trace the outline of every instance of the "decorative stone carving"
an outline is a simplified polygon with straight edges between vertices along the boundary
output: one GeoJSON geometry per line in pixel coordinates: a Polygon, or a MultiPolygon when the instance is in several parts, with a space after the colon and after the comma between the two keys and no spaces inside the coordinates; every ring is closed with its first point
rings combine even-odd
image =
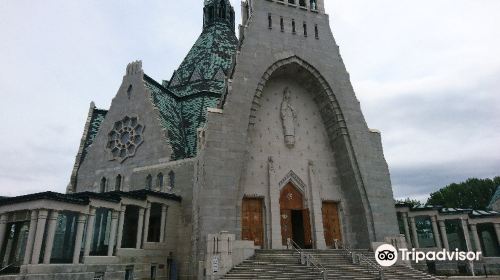
{"type": "Polygon", "coordinates": [[[135,155],[137,149],[143,142],[143,134],[145,126],[141,124],[140,125],[137,117],[130,117],[126,116],[120,121],[116,121],[112,129],[108,134],[108,139],[107,148],[110,152],[111,156],[111,160],[120,160],[121,163],[126,159],[135,155]]]}
{"type": "Polygon", "coordinates": [[[274,161],[272,156],[270,156],[268,157],[269,171],[273,171],[275,170],[274,165],[274,161]]]}
{"type": "Polygon", "coordinates": [[[296,113],[294,108],[291,104],[291,96],[290,98],[291,93],[290,88],[286,87],[283,94],[283,100],[281,104],[281,114],[280,114],[282,122],[285,143],[288,148],[293,148],[295,143],[295,135],[296,117],[296,113]]]}
{"type": "Polygon", "coordinates": [[[142,63],[141,59],[128,64],[126,70],[126,75],[130,75],[143,74],[142,63]]]}

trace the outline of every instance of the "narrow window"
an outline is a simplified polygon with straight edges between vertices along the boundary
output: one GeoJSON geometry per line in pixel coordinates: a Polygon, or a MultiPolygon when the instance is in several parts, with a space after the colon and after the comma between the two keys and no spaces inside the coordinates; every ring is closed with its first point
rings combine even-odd
{"type": "Polygon", "coordinates": [[[280,17],[280,22],[281,32],[284,32],[284,21],[283,17],[280,17]]]}
{"type": "Polygon", "coordinates": [[[163,174],[161,173],[160,172],[157,176],[157,181],[156,186],[159,191],[163,191],[163,174]]]}
{"type": "Polygon", "coordinates": [[[317,5],[316,0],[310,0],[310,4],[311,10],[316,11],[317,9],[317,5]]]}
{"type": "Polygon", "coordinates": [[[305,7],[306,5],[306,4],[305,0],[299,0],[299,4],[301,7],[305,7]]]}
{"type": "Polygon", "coordinates": [[[304,36],[307,37],[307,23],[305,22],[304,21],[303,26],[304,36]]]}
{"type": "Polygon", "coordinates": [[[208,10],[208,19],[210,23],[213,20],[214,16],[214,10],[213,6],[210,6],[208,10]]]}
{"type": "Polygon", "coordinates": [[[103,177],[100,182],[100,193],[104,193],[106,190],[106,179],[107,178],[103,177]]]}
{"type": "Polygon", "coordinates": [[[175,184],[175,173],[172,171],[170,171],[168,175],[169,175],[169,186],[172,190],[174,188],[175,184]]]}
{"type": "Polygon", "coordinates": [[[117,191],[121,191],[122,177],[120,174],[118,175],[117,175],[115,183],[115,190],[117,191]]]}
{"type": "Polygon", "coordinates": [[[316,23],[315,28],[315,38],[318,39],[319,39],[319,33],[318,26],[316,23]]]}
{"type": "Polygon", "coordinates": [[[131,98],[132,90],[132,85],[129,85],[128,89],[127,90],[127,94],[129,100],[131,98]]]}
{"type": "Polygon", "coordinates": [[[151,275],[150,279],[152,280],[156,280],[157,274],[157,267],[156,265],[152,265],[151,268],[151,275]]]}
{"type": "Polygon", "coordinates": [[[295,5],[295,0],[288,0],[288,3],[294,5],[295,5]]]}
{"type": "Polygon", "coordinates": [[[125,280],[133,280],[134,278],[134,266],[127,266],[125,272],[125,280]]]}
{"type": "Polygon", "coordinates": [[[147,190],[151,190],[152,188],[152,176],[149,174],[146,178],[146,188],[147,190]]]}
{"type": "Polygon", "coordinates": [[[269,12],[268,17],[268,28],[271,29],[272,29],[272,16],[269,12]]]}
{"type": "Polygon", "coordinates": [[[292,33],[295,34],[296,34],[296,26],[295,21],[296,20],[292,19],[292,33]]]}

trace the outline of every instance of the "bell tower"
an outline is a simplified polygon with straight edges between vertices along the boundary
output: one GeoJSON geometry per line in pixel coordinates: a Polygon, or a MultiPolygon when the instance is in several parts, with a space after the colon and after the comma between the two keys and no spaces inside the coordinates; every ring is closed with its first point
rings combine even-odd
{"type": "Polygon", "coordinates": [[[204,25],[203,23],[204,28],[218,22],[226,23],[231,26],[234,31],[235,24],[235,13],[233,8],[229,0],[205,0],[204,5],[204,18],[203,16],[204,25]]]}

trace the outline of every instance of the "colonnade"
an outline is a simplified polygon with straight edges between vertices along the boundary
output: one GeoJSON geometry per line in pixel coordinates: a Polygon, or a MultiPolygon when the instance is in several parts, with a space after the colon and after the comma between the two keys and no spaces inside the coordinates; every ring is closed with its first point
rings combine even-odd
{"type": "MultiPolygon", "coordinates": [[[[58,217],[64,211],[53,209],[31,209],[30,214],[29,227],[22,265],[35,264],[50,264],[56,234],[58,217]],[[43,259],[40,258],[43,251],[43,259]]],[[[80,258],[81,254],[82,242],[84,242],[83,255],[84,259],[90,256],[93,242],[96,219],[96,213],[97,207],[93,206],[89,206],[87,213],[77,212],[76,221],[76,231],[74,237],[74,250],[72,254],[72,263],[77,264],[81,262],[80,258]]],[[[111,214],[111,218],[108,248],[106,256],[111,257],[116,255],[115,246],[117,250],[122,247],[122,243],[125,220],[125,213],[127,205],[122,204],[118,211],[110,208],[111,214]]],[[[151,209],[151,202],[147,201],[146,207],[139,207],[139,216],[136,235],[137,239],[134,249],[141,249],[148,240],[149,224],[151,209]]],[[[7,230],[9,212],[0,214],[0,248],[0,252],[2,252],[8,229],[7,230]]],[[[164,243],[167,219],[167,212],[168,206],[165,204],[161,204],[160,243],[164,243]]]]}

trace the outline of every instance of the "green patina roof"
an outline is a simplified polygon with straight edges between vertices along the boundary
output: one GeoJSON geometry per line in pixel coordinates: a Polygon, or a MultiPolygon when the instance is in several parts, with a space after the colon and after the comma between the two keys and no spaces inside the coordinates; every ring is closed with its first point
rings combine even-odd
{"type": "MultiPolygon", "coordinates": [[[[238,41],[234,33],[234,12],[228,1],[226,0],[227,7],[224,17],[216,17],[206,22],[201,34],[169,82],[164,80],[162,85],[144,74],[144,83],[151,93],[151,101],[158,111],[160,122],[164,129],[169,143],[173,150],[172,161],[196,156],[197,129],[205,125],[207,107],[217,107],[225,90],[225,79],[233,62],[233,58],[236,52],[238,41]]],[[[92,143],[106,112],[102,110],[95,110],[83,154],[92,143]]],[[[214,4],[215,0],[205,0],[205,5],[214,4]]]]}
{"type": "Polygon", "coordinates": [[[497,186],[496,191],[493,196],[488,206],[488,208],[491,208],[496,201],[500,199],[500,186],[497,186]]]}
{"type": "Polygon", "coordinates": [[[80,164],[84,159],[85,157],[88,152],[89,147],[91,146],[93,142],[108,111],[107,110],[97,109],[93,109],[89,127],[82,152],[82,157],[81,155],[80,164]]]}
{"type": "Polygon", "coordinates": [[[151,91],[153,103],[158,110],[161,124],[166,130],[168,140],[173,150],[172,160],[192,157],[196,156],[197,129],[205,125],[207,107],[216,107],[224,93],[226,76],[233,62],[233,58],[236,52],[238,41],[230,24],[223,21],[216,21],[212,24],[205,26],[201,34],[179,67],[174,73],[170,82],[161,84],[146,75],[144,77],[146,87],[151,91]]]}
{"type": "Polygon", "coordinates": [[[173,150],[172,160],[176,160],[196,156],[197,136],[197,129],[205,124],[206,118],[206,109],[209,107],[216,107],[221,95],[207,92],[183,97],[178,96],[158,83],[148,76],[144,75],[145,86],[150,90],[153,104],[157,109],[160,117],[160,121],[165,130],[167,139],[173,150]]]}
{"type": "Polygon", "coordinates": [[[238,41],[230,25],[224,22],[217,22],[206,27],[183,61],[178,69],[174,72],[168,88],[179,96],[186,96],[202,92],[209,92],[221,94],[225,86],[224,79],[232,63],[232,60],[237,48],[238,41]]]}

